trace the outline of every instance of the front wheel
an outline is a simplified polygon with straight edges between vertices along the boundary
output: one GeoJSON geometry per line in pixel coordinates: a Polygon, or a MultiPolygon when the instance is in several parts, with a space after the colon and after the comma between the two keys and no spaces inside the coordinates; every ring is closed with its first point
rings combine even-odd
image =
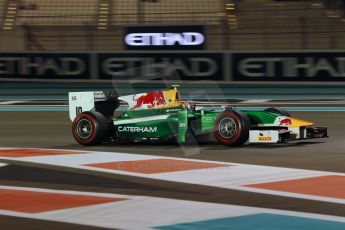
{"type": "Polygon", "coordinates": [[[108,123],[106,119],[102,114],[98,112],[93,111],[91,112],[85,112],[78,115],[74,120],[72,124],[72,132],[73,136],[77,142],[83,145],[96,145],[100,143],[107,138],[109,129],[108,128],[108,123]]]}
{"type": "Polygon", "coordinates": [[[249,118],[244,113],[240,111],[230,110],[225,110],[217,118],[214,126],[216,139],[221,143],[225,145],[232,146],[238,146],[243,144],[247,141],[249,136],[249,132],[251,125],[249,118]]]}

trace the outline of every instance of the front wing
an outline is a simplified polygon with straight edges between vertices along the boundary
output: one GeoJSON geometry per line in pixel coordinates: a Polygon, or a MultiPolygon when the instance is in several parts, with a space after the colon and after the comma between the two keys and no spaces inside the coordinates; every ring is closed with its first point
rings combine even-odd
{"type": "Polygon", "coordinates": [[[320,138],[328,138],[327,127],[325,127],[305,126],[307,127],[301,127],[295,128],[291,130],[285,129],[271,129],[259,130],[250,130],[249,135],[249,142],[252,143],[276,143],[288,141],[301,140],[320,138]]]}

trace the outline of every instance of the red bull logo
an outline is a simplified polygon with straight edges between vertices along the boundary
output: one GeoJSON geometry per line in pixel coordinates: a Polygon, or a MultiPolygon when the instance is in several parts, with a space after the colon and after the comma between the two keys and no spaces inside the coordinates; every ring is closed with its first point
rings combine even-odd
{"type": "Polygon", "coordinates": [[[164,93],[161,91],[158,91],[154,92],[149,92],[143,95],[142,95],[135,99],[134,96],[133,99],[136,103],[136,105],[132,108],[134,109],[143,108],[141,107],[145,106],[148,108],[153,108],[161,105],[165,105],[166,104],[164,96],[164,93]]]}
{"type": "Polygon", "coordinates": [[[290,118],[284,118],[280,120],[280,122],[279,126],[287,126],[292,125],[292,119],[290,118]]]}

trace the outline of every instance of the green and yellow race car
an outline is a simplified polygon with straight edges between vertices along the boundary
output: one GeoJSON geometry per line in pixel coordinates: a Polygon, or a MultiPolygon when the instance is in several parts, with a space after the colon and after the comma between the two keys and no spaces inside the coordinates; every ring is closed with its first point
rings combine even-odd
{"type": "Polygon", "coordinates": [[[221,107],[217,108],[199,107],[192,102],[181,101],[179,90],[175,87],[170,89],[123,96],[118,96],[113,92],[96,91],[92,92],[69,92],[69,115],[72,122],[72,130],[73,136],[77,142],[83,145],[96,145],[104,141],[121,142],[155,141],[159,142],[172,140],[181,143],[207,138],[216,140],[222,144],[230,146],[239,146],[246,142],[253,143],[276,143],[285,141],[327,137],[327,127],[315,127],[312,122],[294,118],[285,110],[280,108],[268,108],[262,111],[250,110],[241,110],[230,107],[221,107]],[[120,103],[125,103],[128,107],[121,111],[120,103]]]}

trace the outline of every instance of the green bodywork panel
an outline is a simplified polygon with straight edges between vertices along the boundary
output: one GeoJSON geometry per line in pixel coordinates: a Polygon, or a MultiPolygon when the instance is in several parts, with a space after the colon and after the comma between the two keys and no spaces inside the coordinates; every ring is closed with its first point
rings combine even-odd
{"type": "Polygon", "coordinates": [[[117,137],[128,138],[158,138],[169,137],[174,135],[178,133],[179,129],[179,125],[178,112],[184,109],[183,107],[175,107],[177,108],[161,109],[130,110],[125,112],[118,117],[113,119],[115,126],[115,132],[117,137]],[[116,122],[118,121],[123,122],[117,126],[116,122]],[[128,119],[128,123],[124,122],[128,119]],[[144,121],[139,121],[142,119],[144,121]]]}
{"type": "Polygon", "coordinates": [[[128,124],[123,124],[115,126],[115,130],[116,134],[117,137],[130,138],[159,138],[171,136],[172,133],[177,133],[178,129],[178,122],[175,116],[172,118],[164,119],[145,122],[141,122],[128,124]]]}
{"type": "MultiPolygon", "coordinates": [[[[124,138],[160,138],[177,137],[178,142],[182,143],[186,141],[186,136],[189,129],[193,129],[194,133],[204,133],[213,131],[214,125],[217,118],[223,110],[202,110],[193,112],[182,106],[170,108],[157,109],[129,110],[117,117],[113,118],[116,136],[124,138]]],[[[251,121],[252,125],[263,124],[272,124],[278,115],[276,114],[260,111],[242,111],[248,116],[251,121]]]]}
{"type": "Polygon", "coordinates": [[[215,112],[209,111],[211,112],[204,112],[204,113],[201,117],[201,131],[206,132],[209,130],[213,130],[214,124],[216,119],[221,112],[215,112]]]}
{"type": "Polygon", "coordinates": [[[186,136],[188,129],[188,110],[185,108],[184,108],[179,111],[178,112],[178,142],[181,143],[185,142],[186,140],[186,136]]]}
{"type": "Polygon", "coordinates": [[[244,112],[246,114],[251,121],[252,126],[253,125],[262,124],[273,124],[278,115],[278,114],[271,113],[262,111],[241,111],[244,112]]]}

